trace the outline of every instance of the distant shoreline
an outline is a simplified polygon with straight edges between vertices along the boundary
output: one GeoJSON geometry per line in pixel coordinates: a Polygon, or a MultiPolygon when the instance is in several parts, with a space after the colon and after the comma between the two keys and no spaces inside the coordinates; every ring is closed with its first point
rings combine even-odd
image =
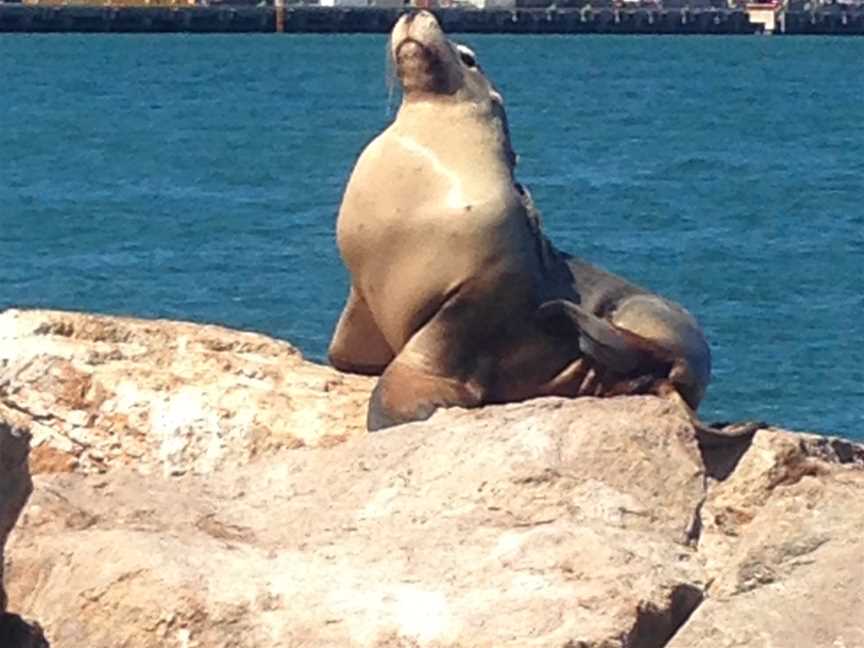
{"type": "MultiPolygon", "coordinates": [[[[290,6],[280,10],[270,6],[170,6],[36,5],[0,2],[0,33],[274,33],[388,33],[403,8],[290,6]]],[[[449,33],[542,34],[652,34],[685,35],[689,34],[748,35],[765,33],[764,23],[752,22],[747,11],[735,9],[580,9],[570,8],[485,10],[448,8],[434,10],[449,33]]],[[[864,9],[836,11],[778,12],[778,35],[864,35],[864,9]]]]}

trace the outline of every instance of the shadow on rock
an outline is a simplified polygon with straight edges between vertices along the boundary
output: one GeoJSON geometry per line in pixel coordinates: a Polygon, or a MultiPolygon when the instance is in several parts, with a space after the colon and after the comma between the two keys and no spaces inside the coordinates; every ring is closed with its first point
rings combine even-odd
{"type": "Polygon", "coordinates": [[[38,623],[29,624],[17,614],[5,613],[0,616],[0,645],[4,648],[50,648],[50,644],[45,637],[41,628],[38,623]]]}
{"type": "Polygon", "coordinates": [[[707,476],[718,481],[723,481],[733,473],[741,459],[751,446],[754,434],[760,429],[768,428],[767,424],[760,422],[751,422],[736,424],[724,422],[720,423],[714,423],[711,427],[719,430],[728,435],[721,443],[712,443],[700,438],[698,445],[707,476]]]}

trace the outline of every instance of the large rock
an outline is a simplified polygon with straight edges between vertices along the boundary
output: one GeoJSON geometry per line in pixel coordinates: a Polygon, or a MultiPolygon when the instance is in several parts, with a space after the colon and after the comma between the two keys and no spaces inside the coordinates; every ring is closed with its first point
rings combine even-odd
{"type": "Polygon", "coordinates": [[[46,627],[50,639],[62,646],[392,646],[660,645],[700,602],[707,581],[696,552],[687,545],[695,511],[704,495],[699,453],[687,422],[671,414],[663,401],[635,398],[629,402],[557,400],[471,412],[443,412],[429,422],[351,441],[336,448],[296,451],[243,468],[206,476],[144,477],[125,469],[101,478],[73,475],[43,476],[14,546],[10,577],[16,602],[46,627]]]}
{"type": "Polygon", "coordinates": [[[289,346],[260,336],[204,326],[45,312],[8,311],[0,316],[0,418],[38,437],[39,466],[31,502],[9,542],[7,582],[13,609],[40,622],[54,647],[382,647],[554,646],[574,648],[631,648],[723,646],[856,648],[863,643],[860,556],[864,555],[864,449],[846,441],[767,429],[725,447],[700,448],[691,424],[659,398],[548,399],[471,411],[446,409],[429,420],[371,435],[362,432],[362,413],[371,382],[307,363],[289,346]],[[159,419],[166,407],[177,415],[159,419]]]}

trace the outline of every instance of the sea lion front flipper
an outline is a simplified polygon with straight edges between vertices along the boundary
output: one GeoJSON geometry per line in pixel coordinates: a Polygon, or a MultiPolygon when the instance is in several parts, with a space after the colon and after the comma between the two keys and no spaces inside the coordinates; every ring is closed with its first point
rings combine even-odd
{"type": "Polygon", "coordinates": [[[370,399],[367,417],[367,429],[371,431],[404,423],[428,419],[438,408],[453,407],[474,408],[485,402],[490,362],[489,354],[477,349],[481,334],[465,311],[474,301],[465,297],[458,288],[446,296],[434,314],[408,341],[378,380],[370,399]]]}
{"type": "Polygon", "coordinates": [[[658,351],[649,341],[616,326],[610,322],[592,314],[579,305],[567,300],[554,300],[541,305],[537,314],[541,326],[549,332],[558,335],[578,335],[581,352],[617,373],[626,375],[647,364],[653,364],[652,359],[658,351]]]}
{"type": "Polygon", "coordinates": [[[480,398],[469,386],[457,380],[431,374],[407,364],[397,357],[387,368],[376,384],[371,395],[367,412],[367,429],[371,432],[401,424],[428,419],[439,408],[456,406],[470,408],[480,405],[480,398]]]}
{"type": "Polygon", "coordinates": [[[328,359],[330,364],[341,371],[371,375],[381,374],[394,355],[375,322],[366,303],[352,286],[346,303],[335,329],[328,351],[328,359]]]}

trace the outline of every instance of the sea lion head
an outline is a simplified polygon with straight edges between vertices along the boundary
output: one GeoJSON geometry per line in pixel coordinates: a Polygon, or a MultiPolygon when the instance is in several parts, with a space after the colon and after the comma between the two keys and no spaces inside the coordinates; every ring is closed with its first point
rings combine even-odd
{"type": "Polygon", "coordinates": [[[426,10],[402,15],[393,28],[390,41],[390,55],[406,101],[436,99],[452,99],[485,104],[500,98],[478,64],[476,56],[470,48],[450,41],[443,31],[434,15],[426,10]]]}
{"type": "Polygon", "coordinates": [[[392,30],[389,47],[389,55],[403,92],[403,106],[431,102],[457,104],[463,107],[468,106],[471,113],[489,118],[488,123],[495,125],[502,148],[511,169],[516,165],[516,156],[512,148],[507,117],[502,96],[494,87],[481,68],[474,52],[469,47],[449,41],[433,14],[426,10],[402,15],[392,30]]]}

